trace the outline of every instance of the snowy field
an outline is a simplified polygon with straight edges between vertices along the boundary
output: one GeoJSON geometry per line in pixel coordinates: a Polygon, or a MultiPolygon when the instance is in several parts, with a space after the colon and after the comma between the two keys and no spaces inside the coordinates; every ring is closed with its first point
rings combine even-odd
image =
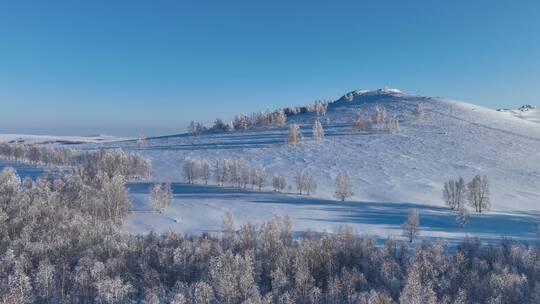
{"type": "MultiPolygon", "coordinates": [[[[196,233],[219,230],[225,211],[231,211],[238,223],[250,222],[258,223],[274,214],[287,214],[293,219],[295,231],[335,231],[340,225],[351,224],[361,233],[377,236],[400,235],[399,228],[409,207],[420,209],[423,236],[451,239],[469,234],[488,240],[507,235],[526,240],[534,237],[534,228],[540,211],[540,125],[508,114],[466,103],[439,98],[420,97],[393,91],[356,91],[351,102],[343,98],[330,105],[326,116],[321,118],[327,137],[319,142],[311,140],[311,126],[316,118],[312,112],[295,116],[288,121],[299,123],[306,138],[301,144],[294,146],[284,145],[287,128],[252,130],[242,132],[205,134],[198,136],[183,134],[148,139],[146,146],[139,147],[135,141],[99,144],[104,147],[119,147],[139,152],[153,161],[154,171],[152,181],[173,182],[174,203],[161,215],[149,211],[148,184],[130,184],[135,210],[126,227],[126,231],[143,232],[151,228],[161,232],[170,228],[180,231],[196,233]],[[289,185],[285,195],[273,193],[268,184],[262,193],[211,186],[186,186],[182,173],[182,161],[187,156],[210,160],[243,158],[248,164],[265,166],[269,176],[275,173],[284,174],[289,185]],[[445,207],[441,197],[443,182],[461,176],[469,181],[476,174],[488,175],[491,183],[492,211],[481,215],[472,214],[471,223],[464,229],[457,228],[453,214],[445,207]],[[401,130],[395,134],[379,132],[360,132],[353,130],[348,122],[359,109],[369,115],[376,104],[385,107],[390,114],[398,118],[401,130]],[[295,171],[307,167],[316,178],[318,185],[317,193],[312,197],[298,196],[293,186],[295,171]],[[340,203],[333,198],[336,175],[343,170],[348,172],[352,180],[354,195],[350,202],[340,203]],[[426,115],[422,121],[415,121],[413,113],[418,102],[422,104],[426,115]]],[[[96,145],[85,145],[92,149],[96,145]]]]}
{"type": "Polygon", "coordinates": [[[195,186],[184,184],[173,184],[174,202],[162,215],[152,210],[148,198],[150,183],[133,183],[129,185],[134,209],[125,228],[131,232],[144,233],[151,229],[162,233],[169,229],[196,234],[205,232],[214,233],[219,232],[222,226],[222,219],[227,210],[234,215],[237,226],[244,223],[259,223],[275,215],[288,215],[293,221],[293,231],[298,235],[305,231],[336,233],[341,226],[346,225],[352,226],[358,233],[379,238],[390,236],[401,237],[401,224],[405,221],[409,208],[417,208],[420,214],[421,238],[432,239],[444,239],[451,244],[458,242],[467,236],[473,236],[487,242],[496,242],[505,237],[511,237],[524,242],[534,242],[536,235],[534,233],[540,212],[489,212],[485,214],[471,216],[470,221],[465,228],[460,228],[455,224],[455,214],[446,208],[417,203],[352,201],[341,202],[333,200],[263,192],[206,186],[195,186]]]}
{"type": "Polygon", "coordinates": [[[296,115],[287,121],[299,123],[306,140],[294,147],[284,144],[288,128],[263,129],[229,133],[207,133],[197,136],[184,134],[149,138],[144,146],[139,146],[136,140],[90,143],[79,146],[85,149],[120,147],[127,150],[139,152],[152,161],[154,171],[151,180],[128,184],[134,208],[124,229],[129,232],[144,233],[151,229],[161,232],[171,229],[188,233],[216,232],[220,229],[225,212],[231,211],[238,225],[248,222],[257,224],[275,214],[291,216],[294,231],[334,232],[342,225],[351,225],[360,233],[382,238],[401,234],[400,226],[410,208],[417,208],[420,212],[421,238],[443,238],[451,242],[468,235],[492,242],[506,235],[526,242],[535,238],[535,228],[540,216],[540,124],[497,111],[457,101],[404,94],[394,90],[354,91],[352,101],[342,98],[329,106],[327,115],[320,119],[326,132],[326,138],[321,141],[311,140],[311,128],[316,116],[312,113],[296,115]],[[187,185],[182,173],[182,163],[186,156],[209,160],[242,158],[252,166],[263,165],[270,176],[275,172],[284,175],[289,185],[283,195],[273,192],[268,182],[262,192],[251,190],[216,186],[212,178],[210,185],[187,185]],[[464,228],[457,228],[454,214],[442,202],[442,187],[444,182],[461,176],[467,181],[477,174],[486,175],[490,178],[492,210],[480,215],[472,212],[469,224],[464,228]],[[370,116],[374,105],[384,106],[388,112],[399,120],[400,131],[394,134],[374,131],[362,132],[351,129],[349,121],[358,110],[370,116]],[[169,182],[173,184],[174,202],[161,214],[151,211],[149,199],[149,189],[152,182],[169,182]],[[308,169],[317,180],[318,190],[312,197],[299,196],[294,188],[294,177],[296,170],[308,169]],[[348,202],[338,202],[333,198],[336,176],[341,171],[347,171],[351,177],[354,195],[348,202]],[[424,107],[425,117],[418,122],[414,117],[414,110],[419,102],[424,107]]]}
{"type": "Polygon", "coordinates": [[[529,106],[523,106],[517,109],[502,109],[498,111],[500,111],[514,116],[523,119],[533,122],[540,123],[540,109],[535,107],[529,106]]]}
{"type": "Polygon", "coordinates": [[[0,142],[18,143],[31,144],[72,144],[95,143],[110,142],[115,141],[128,140],[131,138],[125,137],[119,137],[106,135],[88,136],[65,136],[43,135],[14,134],[13,134],[0,134],[0,142]]]}

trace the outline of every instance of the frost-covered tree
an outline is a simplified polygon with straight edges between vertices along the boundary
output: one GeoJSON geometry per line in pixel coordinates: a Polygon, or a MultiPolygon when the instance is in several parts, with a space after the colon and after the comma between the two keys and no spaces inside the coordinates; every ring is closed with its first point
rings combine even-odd
{"type": "Polygon", "coordinates": [[[453,210],[457,210],[465,204],[466,186],[464,181],[461,177],[457,180],[451,180],[445,183],[443,189],[443,198],[447,206],[453,210]]]}
{"type": "Polygon", "coordinates": [[[296,187],[300,194],[302,195],[303,193],[309,196],[310,194],[315,192],[317,188],[317,184],[314,178],[308,170],[304,169],[296,171],[295,181],[296,187]]]}
{"type": "Polygon", "coordinates": [[[23,304],[27,303],[31,303],[35,300],[34,294],[30,280],[30,278],[25,272],[22,265],[16,264],[14,273],[8,276],[7,281],[7,285],[8,289],[5,294],[1,297],[3,303],[19,303],[23,304]]]}
{"type": "Polygon", "coordinates": [[[409,242],[413,242],[414,238],[415,239],[419,233],[419,213],[417,209],[410,209],[408,212],[407,218],[406,220],[402,225],[403,232],[403,236],[407,238],[409,242]]]}
{"type": "Polygon", "coordinates": [[[233,215],[230,211],[226,211],[223,220],[222,227],[222,231],[225,237],[227,238],[231,238],[234,236],[235,232],[235,223],[233,215]]]}
{"type": "Polygon", "coordinates": [[[328,104],[328,102],[326,101],[316,101],[314,104],[314,110],[317,116],[320,117],[326,115],[328,104]]]}
{"type": "Polygon", "coordinates": [[[264,185],[266,181],[267,175],[266,170],[262,167],[260,166],[253,169],[252,177],[253,185],[257,187],[260,192],[261,190],[264,185]]]}
{"type": "Polygon", "coordinates": [[[147,139],[144,133],[140,133],[138,139],[137,138],[137,143],[139,147],[143,147],[146,146],[147,142],[147,139]]]}
{"type": "Polygon", "coordinates": [[[465,205],[464,204],[460,204],[456,211],[456,222],[460,228],[462,228],[468,223],[469,217],[469,213],[465,205]]]}
{"type": "Polygon", "coordinates": [[[56,286],[55,285],[56,281],[55,280],[55,267],[48,258],[43,259],[45,260],[40,261],[38,267],[37,272],[35,278],[35,283],[37,288],[38,296],[45,301],[49,301],[54,294],[56,286]]]}
{"type": "Polygon", "coordinates": [[[289,130],[287,138],[287,143],[293,145],[299,142],[303,139],[303,136],[300,130],[300,128],[298,124],[292,124],[289,126],[289,130]]]}
{"type": "Polygon", "coordinates": [[[477,175],[467,185],[467,189],[468,191],[467,196],[470,206],[474,208],[476,212],[481,213],[482,211],[489,210],[490,206],[490,200],[489,193],[490,195],[489,186],[489,182],[486,175],[483,176],[477,175]]]}
{"type": "Polygon", "coordinates": [[[204,130],[204,129],[203,125],[199,122],[195,121],[191,121],[189,125],[188,130],[191,134],[196,136],[201,134],[204,130]]]}
{"type": "Polygon", "coordinates": [[[424,111],[423,107],[421,103],[420,103],[416,105],[414,113],[415,117],[416,120],[418,121],[423,119],[424,115],[424,111]]]}
{"type": "Polygon", "coordinates": [[[210,178],[210,164],[208,160],[204,159],[200,161],[200,176],[206,185],[208,182],[210,178]]]}
{"type": "Polygon", "coordinates": [[[431,282],[423,282],[422,277],[421,269],[414,264],[407,277],[406,285],[400,295],[399,300],[399,304],[438,304],[437,297],[433,289],[431,282]]]}
{"type": "Polygon", "coordinates": [[[184,160],[183,166],[183,170],[184,176],[188,183],[191,184],[195,183],[195,182],[198,177],[198,164],[196,160],[190,157],[186,157],[184,160]]]}
{"type": "Polygon", "coordinates": [[[345,172],[339,172],[336,178],[336,187],[334,197],[342,201],[353,196],[354,194],[352,190],[352,187],[349,175],[345,172]]]}
{"type": "Polygon", "coordinates": [[[313,133],[313,138],[316,140],[320,140],[324,138],[325,134],[322,125],[319,120],[315,120],[312,131],[313,133]]]}
{"type": "Polygon", "coordinates": [[[376,105],[373,110],[372,123],[375,125],[381,125],[386,122],[388,116],[385,108],[381,106],[377,105],[376,105]]]}
{"type": "Polygon", "coordinates": [[[355,129],[359,130],[360,131],[366,131],[368,128],[369,123],[366,118],[362,112],[358,111],[355,115],[352,122],[355,129]]]}
{"type": "Polygon", "coordinates": [[[241,114],[236,115],[233,120],[232,123],[234,127],[234,130],[244,130],[248,129],[249,125],[248,117],[243,113],[239,113],[241,114]]]}
{"type": "Polygon", "coordinates": [[[280,175],[274,174],[272,177],[272,186],[274,190],[274,191],[281,192],[286,188],[286,182],[284,177],[280,175]]]}
{"type": "Polygon", "coordinates": [[[213,168],[214,176],[215,180],[219,186],[223,186],[225,182],[226,182],[228,178],[227,173],[227,160],[221,160],[217,159],[219,160],[215,160],[213,168]]]}
{"type": "Polygon", "coordinates": [[[96,283],[97,287],[98,295],[96,301],[100,303],[105,303],[116,304],[125,303],[129,295],[133,290],[131,284],[123,282],[124,281],[118,276],[114,278],[105,278],[96,283]]]}
{"type": "Polygon", "coordinates": [[[171,204],[172,198],[172,191],[170,183],[165,183],[161,184],[156,182],[152,187],[151,192],[152,207],[159,212],[162,213],[167,206],[171,204]]]}
{"type": "Polygon", "coordinates": [[[274,114],[274,121],[277,127],[281,127],[279,128],[285,127],[286,123],[287,117],[284,110],[282,109],[278,109],[274,114]]]}
{"type": "Polygon", "coordinates": [[[216,119],[214,122],[212,129],[216,130],[217,131],[225,132],[229,131],[229,127],[228,124],[224,123],[222,119],[216,119]]]}
{"type": "Polygon", "coordinates": [[[386,131],[389,133],[395,133],[399,131],[399,121],[394,117],[388,117],[386,120],[386,131]]]}
{"type": "Polygon", "coordinates": [[[200,281],[195,284],[194,289],[194,300],[193,302],[197,304],[211,304],[214,298],[214,292],[211,286],[207,283],[203,281],[200,281]]]}

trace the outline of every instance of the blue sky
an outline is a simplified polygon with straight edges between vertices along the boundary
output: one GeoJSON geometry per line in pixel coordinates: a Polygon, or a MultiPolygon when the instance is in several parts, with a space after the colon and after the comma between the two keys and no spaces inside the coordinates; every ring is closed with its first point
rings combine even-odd
{"type": "Polygon", "coordinates": [[[229,118],[236,113],[305,103],[324,98],[336,98],[355,88],[379,88],[386,85],[412,93],[455,98],[494,108],[513,107],[526,103],[540,105],[540,1],[412,1],[127,1],[0,1],[0,133],[19,132],[31,133],[132,135],[141,132],[156,134],[183,132],[190,119],[211,122],[215,117],[229,118]]]}

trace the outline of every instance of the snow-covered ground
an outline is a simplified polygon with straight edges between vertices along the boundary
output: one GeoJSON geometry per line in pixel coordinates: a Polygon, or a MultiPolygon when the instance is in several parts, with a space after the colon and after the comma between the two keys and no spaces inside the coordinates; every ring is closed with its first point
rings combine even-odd
{"type": "MultiPolygon", "coordinates": [[[[528,238],[534,236],[533,232],[540,208],[540,125],[505,113],[453,100],[410,95],[389,89],[373,91],[361,90],[352,92],[330,105],[326,116],[321,118],[327,137],[319,142],[311,139],[311,127],[316,117],[312,112],[295,116],[288,121],[299,123],[306,138],[300,145],[290,146],[285,144],[287,128],[254,130],[241,132],[204,134],[197,137],[185,134],[150,138],[144,147],[139,147],[135,141],[105,144],[139,152],[152,160],[154,171],[152,181],[175,183],[175,201],[162,215],[145,211],[135,212],[126,226],[128,231],[141,232],[152,227],[160,231],[170,228],[188,232],[219,229],[224,212],[229,209],[240,223],[249,221],[257,223],[275,213],[288,214],[293,218],[296,230],[333,231],[341,224],[354,224],[359,231],[382,236],[399,233],[399,224],[403,221],[408,207],[420,208],[425,236],[447,237],[451,238],[468,233],[493,237],[506,234],[528,238]],[[252,165],[262,164],[270,174],[279,173],[285,176],[289,185],[293,185],[295,171],[308,168],[317,179],[319,189],[312,199],[296,195],[293,187],[284,195],[272,194],[268,185],[262,193],[212,187],[185,187],[182,172],[182,161],[187,156],[210,159],[242,158],[252,165]],[[469,181],[476,174],[488,175],[491,183],[492,211],[482,216],[474,216],[467,229],[457,229],[452,215],[444,206],[441,196],[443,182],[461,176],[469,181]],[[400,132],[393,134],[378,132],[359,132],[352,129],[348,122],[358,110],[370,115],[375,104],[384,106],[390,114],[399,118],[400,132]],[[347,171],[351,176],[355,194],[349,203],[338,203],[333,198],[335,178],[339,171],[347,171]],[[425,117],[420,121],[414,120],[414,109],[419,102],[424,107],[425,117]]],[[[149,210],[148,196],[143,185],[133,194],[136,210],[149,210]]]]}
{"type": "MultiPolygon", "coordinates": [[[[422,236],[456,240],[466,235],[477,236],[485,240],[495,240],[504,235],[527,241],[534,238],[536,224],[540,219],[540,124],[498,111],[458,101],[405,94],[393,89],[371,91],[359,90],[347,94],[329,106],[327,115],[321,118],[327,137],[318,142],[311,139],[311,128],[316,116],[312,113],[297,115],[288,120],[300,124],[306,140],[294,147],[284,144],[288,128],[255,130],[227,133],[208,133],[198,136],[184,134],[149,138],[145,146],[139,147],[136,140],[102,143],[98,146],[119,147],[141,153],[152,161],[154,170],[152,180],[129,184],[134,211],[125,226],[126,232],[145,232],[152,229],[162,232],[168,229],[191,233],[219,230],[225,211],[231,211],[238,224],[249,222],[257,224],[275,214],[288,215],[293,219],[295,231],[336,231],[340,225],[349,224],[361,233],[382,237],[400,234],[400,226],[410,208],[419,208],[422,236]],[[289,185],[285,194],[273,193],[268,184],[262,192],[200,185],[188,186],[182,174],[182,161],[187,156],[209,160],[242,158],[252,165],[264,165],[270,177],[273,173],[284,174],[289,185]],[[469,181],[475,174],[488,175],[491,185],[492,210],[484,214],[471,214],[470,223],[464,228],[457,228],[453,214],[444,205],[441,197],[443,182],[460,176],[469,181]],[[400,131],[394,134],[379,132],[360,132],[352,129],[348,123],[358,110],[370,116],[375,105],[384,106],[390,114],[399,120],[400,131]],[[151,182],[173,182],[174,202],[161,214],[151,211],[148,192],[151,182]],[[316,178],[318,185],[317,193],[310,198],[297,195],[293,185],[295,172],[306,167],[316,178]],[[336,175],[341,171],[347,171],[352,179],[354,195],[349,202],[339,203],[333,198],[336,175]],[[417,121],[414,117],[414,110],[419,102],[425,111],[424,119],[417,121]]],[[[97,144],[83,144],[83,148],[95,148],[97,144]]]]}
{"type": "Polygon", "coordinates": [[[498,111],[512,115],[519,118],[538,123],[540,123],[540,109],[536,107],[530,105],[526,105],[516,109],[499,109],[498,111]]]}
{"type": "Polygon", "coordinates": [[[511,237],[522,242],[534,242],[536,225],[540,215],[537,211],[525,212],[490,212],[479,215],[472,215],[469,222],[465,228],[460,228],[456,225],[454,213],[444,207],[434,206],[420,203],[400,202],[347,201],[343,202],[327,199],[305,197],[297,195],[274,193],[270,191],[261,192],[201,185],[173,184],[174,202],[162,215],[153,211],[148,200],[150,183],[133,183],[129,185],[133,206],[133,211],[125,228],[128,232],[145,233],[152,229],[159,232],[164,232],[170,229],[187,233],[198,234],[205,232],[216,233],[220,231],[223,217],[227,211],[234,215],[237,226],[248,222],[259,223],[275,215],[288,215],[293,221],[293,229],[297,235],[307,231],[336,233],[341,226],[348,225],[352,227],[359,233],[380,239],[390,236],[401,237],[401,225],[405,220],[409,209],[418,208],[420,216],[421,237],[425,239],[444,239],[451,244],[457,243],[467,236],[477,237],[486,242],[497,242],[503,237],[511,237]]]}
{"type": "Polygon", "coordinates": [[[65,136],[43,135],[15,134],[0,134],[0,142],[20,143],[31,144],[41,144],[48,143],[69,144],[96,143],[108,142],[126,140],[132,139],[125,137],[119,137],[106,135],[88,136],[65,136]]]}

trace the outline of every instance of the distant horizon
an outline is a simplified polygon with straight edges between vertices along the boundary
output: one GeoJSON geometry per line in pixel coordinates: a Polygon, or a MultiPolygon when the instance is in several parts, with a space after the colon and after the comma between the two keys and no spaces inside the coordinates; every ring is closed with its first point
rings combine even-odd
{"type": "Polygon", "coordinates": [[[526,0],[517,2],[480,0],[476,1],[459,0],[444,3],[425,0],[403,1],[388,0],[340,1],[287,1],[257,2],[242,0],[232,2],[152,1],[42,1],[31,0],[0,4],[0,67],[0,133],[68,134],[73,135],[98,133],[132,135],[142,132],[154,135],[183,132],[191,119],[208,123],[217,118],[230,119],[234,114],[308,103],[320,99],[334,99],[349,91],[362,87],[374,89],[387,85],[410,93],[428,96],[442,96],[491,108],[515,108],[525,104],[540,105],[540,24],[538,17],[540,1],[526,0]]]}
{"type": "MultiPolygon", "coordinates": [[[[137,137],[143,134],[147,136],[155,137],[187,133],[188,123],[177,128],[173,126],[160,126],[122,125],[104,125],[95,127],[75,126],[67,126],[62,124],[62,122],[58,122],[54,127],[46,127],[40,130],[35,130],[31,128],[0,129],[0,134],[40,135],[65,136],[75,136],[88,137],[104,135],[123,137],[137,137]]],[[[347,93],[361,89],[365,89],[373,91],[386,88],[398,90],[405,94],[416,95],[424,97],[431,97],[444,98],[452,100],[474,104],[478,106],[483,106],[469,101],[456,99],[446,96],[430,96],[407,91],[391,86],[386,85],[379,88],[360,87],[344,92],[339,96],[332,98],[322,98],[312,100],[325,100],[336,101],[347,93]]],[[[201,121],[206,127],[210,127],[215,119],[221,119],[225,121],[231,120],[234,117],[221,117],[217,116],[206,121],[201,121]]],[[[489,108],[493,110],[504,109],[514,109],[527,104],[525,103],[511,108],[503,107],[489,108]]],[[[284,107],[302,106],[310,102],[308,101],[301,103],[294,103],[284,107]]],[[[252,112],[241,111],[236,112],[249,114],[252,112]]],[[[262,108],[254,111],[262,111],[267,108],[262,108]]],[[[530,105],[537,107],[534,103],[530,105]]],[[[274,109],[279,107],[269,108],[274,109]]]]}

